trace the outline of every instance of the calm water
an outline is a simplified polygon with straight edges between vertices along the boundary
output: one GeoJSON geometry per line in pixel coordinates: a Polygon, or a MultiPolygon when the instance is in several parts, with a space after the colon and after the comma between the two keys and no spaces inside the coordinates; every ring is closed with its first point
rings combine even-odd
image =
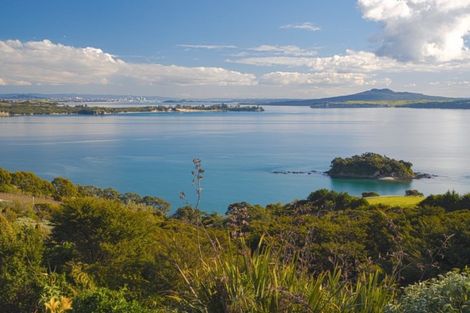
{"type": "Polygon", "coordinates": [[[90,184],[105,187],[111,186],[123,192],[129,191],[160,196],[168,200],[176,207],[183,205],[177,194],[182,190],[188,195],[192,194],[191,175],[193,157],[201,158],[206,172],[203,184],[202,208],[209,211],[225,212],[227,205],[238,200],[264,204],[275,202],[285,202],[306,197],[313,189],[326,188],[358,194],[364,191],[376,191],[382,194],[403,194],[406,189],[414,188],[427,193],[437,193],[453,189],[460,192],[470,192],[470,111],[450,110],[374,109],[341,109],[315,110],[308,108],[267,107],[265,113],[174,113],[140,114],[98,117],[74,116],[17,117],[0,119],[0,166],[8,169],[33,171],[48,179],[57,176],[67,177],[80,184],[90,184]],[[331,159],[337,156],[346,156],[369,151],[414,162],[415,170],[441,175],[436,179],[415,181],[409,184],[358,180],[333,180],[322,175],[274,175],[273,170],[327,170],[331,159]]]}

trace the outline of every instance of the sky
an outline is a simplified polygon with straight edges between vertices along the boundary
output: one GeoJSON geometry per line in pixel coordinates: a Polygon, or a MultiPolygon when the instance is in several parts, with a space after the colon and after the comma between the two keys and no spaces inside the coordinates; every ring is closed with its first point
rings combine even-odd
{"type": "Polygon", "coordinates": [[[470,15],[470,0],[239,0],[235,1],[207,0],[85,0],[75,1],[53,0],[0,0],[0,93],[64,93],[137,95],[185,98],[315,98],[345,94],[376,88],[388,88],[399,91],[411,91],[444,96],[470,97],[470,53],[469,49],[470,15]]]}

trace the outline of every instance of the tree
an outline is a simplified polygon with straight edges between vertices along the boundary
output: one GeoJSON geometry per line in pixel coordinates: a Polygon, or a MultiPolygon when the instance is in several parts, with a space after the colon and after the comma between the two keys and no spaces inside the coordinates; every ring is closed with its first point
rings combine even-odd
{"type": "Polygon", "coordinates": [[[457,192],[453,191],[449,191],[444,194],[440,195],[430,195],[419,204],[422,206],[434,206],[441,207],[449,211],[454,211],[464,209],[470,209],[470,195],[460,196],[457,192]]]}
{"type": "Polygon", "coordinates": [[[188,205],[177,209],[175,213],[171,217],[191,224],[198,225],[199,225],[202,219],[202,212],[199,210],[192,207],[188,205]]]}
{"type": "Polygon", "coordinates": [[[88,271],[98,281],[104,282],[108,286],[115,288],[127,286],[132,289],[142,288],[142,284],[146,285],[151,283],[145,278],[146,272],[153,262],[155,243],[154,235],[156,230],[158,219],[148,211],[142,210],[134,210],[124,205],[119,202],[96,198],[78,198],[66,202],[58,212],[53,215],[52,222],[54,226],[51,236],[51,244],[57,247],[54,257],[53,262],[57,263],[70,261],[85,264],[88,271]],[[59,248],[63,246],[67,246],[62,255],[59,248]]]}
{"type": "Polygon", "coordinates": [[[166,201],[160,198],[152,196],[146,196],[142,198],[141,203],[142,203],[155,209],[155,213],[162,215],[166,215],[170,209],[170,204],[166,201]]]}
{"type": "Polygon", "coordinates": [[[100,191],[100,197],[110,200],[119,200],[120,196],[120,193],[116,190],[112,188],[107,188],[100,191]]]}
{"type": "Polygon", "coordinates": [[[52,194],[54,190],[54,188],[51,183],[47,181],[40,178],[34,174],[29,172],[16,172],[11,175],[11,184],[14,185],[24,192],[28,192],[40,196],[38,195],[48,196],[52,194]]]}
{"type": "Polygon", "coordinates": [[[363,198],[372,197],[377,197],[381,195],[376,192],[363,192],[362,195],[363,198]]]}
{"type": "Polygon", "coordinates": [[[411,190],[406,190],[405,195],[408,196],[421,196],[419,197],[423,196],[423,193],[422,193],[417,190],[413,190],[409,189],[411,190]]]}
{"type": "Polygon", "coordinates": [[[61,177],[56,177],[52,182],[52,184],[54,188],[54,198],[57,200],[62,200],[66,198],[70,198],[76,196],[78,193],[78,189],[71,181],[61,177]]]}
{"type": "Polygon", "coordinates": [[[122,194],[120,197],[120,200],[127,204],[129,204],[133,203],[137,204],[142,202],[142,198],[139,194],[131,192],[127,192],[129,193],[122,194]]]}
{"type": "Polygon", "coordinates": [[[9,172],[2,168],[0,168],[0,186],[5,185],[9,185],[11,182],[11,174],[9,172]]]}

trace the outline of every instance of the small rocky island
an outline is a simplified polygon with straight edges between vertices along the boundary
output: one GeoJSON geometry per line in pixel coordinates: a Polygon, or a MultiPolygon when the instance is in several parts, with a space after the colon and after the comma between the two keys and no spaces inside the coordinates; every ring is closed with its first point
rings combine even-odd
{"type": "Polygon", "coordinates": [[[414,172],[412,168],[413,164],[402,160],[397,160],[375,153],[365,153],[361,155],[357,155],[347,158],[336,158],[332,161],[330,170],[325,173],[333,178],[357,178],[372,179],[395,180],[406,180],[426,178],[431,178],[434,176],[427,174],[414,172]]]}

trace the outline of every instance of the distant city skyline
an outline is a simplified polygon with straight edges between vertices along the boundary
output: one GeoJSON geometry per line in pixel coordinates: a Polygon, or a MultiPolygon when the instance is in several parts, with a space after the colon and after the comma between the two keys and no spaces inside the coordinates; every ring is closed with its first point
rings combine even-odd
{"type": "Polygon", "coordinates": [[[228,3],[214,0],[190,1],[111,1],[20,1],[4,0],[0,5],[0,93],[67,93],[133,95],[185,98],[317,98],[357,92],[373,88],[388,88],[400,91],[411,91],[443,96],[470,97],[470,52],[468,46],[470,27],[470,0],[341,0],[323,1],[301,0],[295,2],[242,0],[228,3]]]}

